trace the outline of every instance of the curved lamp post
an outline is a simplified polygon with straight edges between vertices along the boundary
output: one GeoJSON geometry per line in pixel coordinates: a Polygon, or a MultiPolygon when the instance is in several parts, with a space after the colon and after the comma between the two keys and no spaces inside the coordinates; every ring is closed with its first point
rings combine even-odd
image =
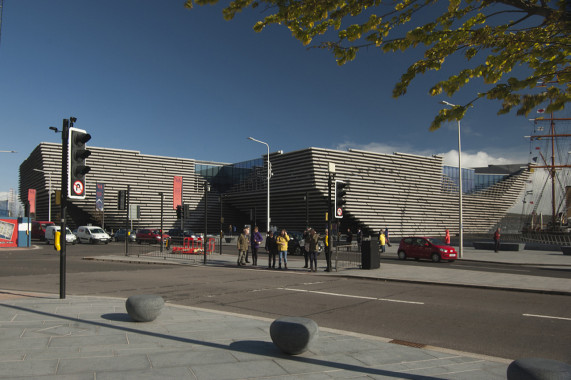
{"type": "Polygon", "coordinates": [[[270,170],[269,149],[269,145],[265,142],[256,139],[252,137],[248,137],[249,140],[260,143],[266,145],[267,149],[267,226],[266,233],[269,234],[270,228],[270,170]]]}
{"type": "MultiPolygon", "coordinates": [[[[462,201],[463,189],[462,176],[461,153],[461,128],[460,121],[461,120],[457,119],[458,135],[458,157],[459,179],[459,236],[460,240],[459,245],[459,258],[463,258],[463,210],[462,201]]],[[[439,103],[451,107],[456,107],[456,105],[443,100],[439,103]]]]}

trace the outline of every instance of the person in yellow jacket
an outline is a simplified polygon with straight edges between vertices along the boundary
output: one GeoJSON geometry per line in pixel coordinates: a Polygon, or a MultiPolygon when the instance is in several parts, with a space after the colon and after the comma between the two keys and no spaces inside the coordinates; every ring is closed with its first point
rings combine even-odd
{"type": "Polygon", "coordinates": [[[386,237],[384,233],[385,232],[381,232],[379,236],[379,244],[381,249],[381,253],[384,253],[386,248],[386,237]]]}
{"type": "Polygon", "coordinates": [[[288,235],[287,234],[285,229],[282,229],[279,236],[276,238],[276,242],[278,247],[279,255],[279,265],[278,269],[281,269],[282,256],[283,257],[284,263],[284,268],[287,269],[287,261],[288,243],[290,239],[288,235]]]}

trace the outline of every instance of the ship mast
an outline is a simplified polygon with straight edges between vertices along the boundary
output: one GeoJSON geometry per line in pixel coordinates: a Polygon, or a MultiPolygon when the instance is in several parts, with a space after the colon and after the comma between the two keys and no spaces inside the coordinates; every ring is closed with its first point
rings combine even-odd
{"type": "Polygon", "coordinates": [[[553,118],[553,112],[550,113],[550,118],[535,119],[534,121],[537,125],[537,121],[549,121],[550,123],[549,134],[541,135],[529,136],[531,141],[535,140],[539,140],[547,138],[551,138],[551,163],[548,162],[544,156],[540,152],[544,165],[534,165],[533,168],[538,169],[542,168],[547,169],[551,182],[551,199],[552,221],[552,226],[555,226],[556,220],[556,175],[557,169],[564,168],[571,168],[571,165],[557,165],[555,159],[555,144],[556,138],[565,137],[571,137],[571,134],[556,134],[555,121],[569,121],[571,118],[553,118]]]}

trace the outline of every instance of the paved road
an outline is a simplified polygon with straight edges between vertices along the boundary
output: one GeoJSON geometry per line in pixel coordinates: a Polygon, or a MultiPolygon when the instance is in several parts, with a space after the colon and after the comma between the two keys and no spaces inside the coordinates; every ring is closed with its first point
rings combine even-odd
{"type": "MultiPolygon", "coordinates": [[[[459,288],[454,286],[436,286],[378,281],[308,273],[301,270],[301,260],[293,261],[288,272],[246,268],[131,264],[103,261],[84,261],[80,252],[100,253],[113,251],[111,246],[75,246],[68,250],[67,293],[79,295],[105,295],[122,297],[142,293],[157,293],[172,303],[271,318],[286,315],[307,316],[317,321],[321,326],[391,338],[422,345],[430,345],[507,358],[542,355],[553,359],[566,360],[571,347],[563,332],[571,332],[568,312],[571,308],[570,296],[536,294],[480,289],[459,288]]],[[[59,258],[49,249],[39,249],[34,251],[23,251],[18,255],[1,255],[0,288],[58,293],[59,258]],[[11,268],[17,267],[18,276],[10,276],[11,268]],[[12,265],[24,261],[27,265],[12,265]]],[[[233,256],[222,255],[231,263],[233,256]]],[[[441,270],[451,265],[437,265],[441,270]]],[[[405,266],[419,264],[413,261],[405,266]]]]}
{"type": "MultiPolygon", "coordinates": [[[[439,268],[454,270],[469,270],[485,272],[490,272],[522,275],[543,277],[562,278],[568,279],[571,278],[571,267],[554,267],[523,264],[502,263],[467,261],[457,261],[453,263],[442,263],[439,268]]],[[[408,260],[404,261],[400,260],[396,257],[383,257],[381,261],[382,263],[420,267],[433,268],[435,264],[427,261],[422,261],[408,260]]]]}

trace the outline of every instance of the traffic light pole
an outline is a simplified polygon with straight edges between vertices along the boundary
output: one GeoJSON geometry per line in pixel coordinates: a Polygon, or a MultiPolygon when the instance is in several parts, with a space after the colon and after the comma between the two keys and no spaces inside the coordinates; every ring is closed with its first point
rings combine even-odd
{"type": "Polygon", "coordinates": [[[163,203],[164,199],[163,192],[159,192],[160,198],[161,196],[160,217],[160,232],[161,230],[160,237],[160,251],[162,255],[163,249],[163,244],[164,246],[163,237],[163,203]]]}
{"type": "Polygon", "coordinates": [[[125,235],[125,256],[128,256],[128,252],[129,236],[128,236],[130,216],[129,218],[130,206],[129,207],[130,190],[130,185],[127,185],[127,189],[125,199],[126,216],[125,235]]]}
{"type": "MultiPolygon", "coordinates": [[[[66,220],[67,198],[68,188],[67,179],[68,165],[68,136],[70,123],[68,119],[64,119],[62,129],[62,162],[61,193],[61,209],[60,242],[60,299],[66,299],[66,220]]],[[[71,124],[73,127],[73,122],[71,124]]]]}
{"type": "Polygon", "coordinates": [[[329,173],[328,182],[328,208],[329,212],[328,219],[328,252],[326,252],[327,270],[328,272],[332,270],[331,260],[331,256],[333,251],[333,240],[332,219],[335,215],[334,212],[332,198],[332,192],[333,178],[331,177],[335,174],[329,173]]]}

